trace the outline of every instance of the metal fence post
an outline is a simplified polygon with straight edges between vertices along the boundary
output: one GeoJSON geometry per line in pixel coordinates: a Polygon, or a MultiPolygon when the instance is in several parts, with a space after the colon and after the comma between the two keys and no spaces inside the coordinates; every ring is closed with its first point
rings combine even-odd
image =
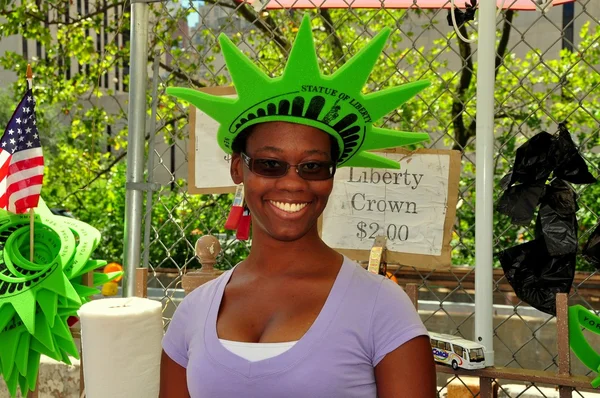
{"type": "Polygon", "coordinates": [[[486,365],[490,366],[494,365],[493,335],[493,202],[494,176],[494,115],[495,59],[496,3],[491,1],[482,1],[479,7],[478,65],[477,76],[476,153],[476,171],[475,260],[475,338],[485,346],[486,365]]]}
{"type": "Polygon", "coordinates": [[[147,106],[146,101],[149,13],[148,5],[145,1],[133,0],[131,6],[131,38],[130,61],[130,74],[128,120],[129,128],[127,162],[124,246],[124,272],[123,293],[125,297],[135,296],[136,278],[136,269],[140,264],[141,235],[142,229],[143,194],[144,154],[146,111],[147,106]]]}

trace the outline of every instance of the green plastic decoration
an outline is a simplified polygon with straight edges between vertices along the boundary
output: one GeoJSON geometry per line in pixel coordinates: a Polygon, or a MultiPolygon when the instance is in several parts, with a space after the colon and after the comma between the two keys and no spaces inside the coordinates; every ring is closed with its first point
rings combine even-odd
{"type": "MultiPolygon", "coordinates": [[[[10,394],[14,397],[20,388],[22,396],[35,389],[41,354],[70,365],[70,357],[78,358],[78,351],[68,325],[68,319],[77,315],[77,310],[94,295],[99,294],[100,290],[82,284],[82,275],[106,265],[106,261],[89,259],[101,240],[98,230],[83,222],[65,217],[53,215],[42,200],[35,210],[34,235],[34,261],[29,261],[30,245],[30,215],[16,215],[0,209],[0,373],[6,382],[10,394]]],[[[108,274],[94,272],[93,285],[99,286],[120,276],[120,271],[108,274]]]]}
{"type": "MultiPolygon", "coordinates": [[[[573,351],[580,360],[585,365],[594,372],[600,373],[600,355],[593,349],[585,338],[582,327],[596,334],[600,334],[600,317],[599,317],[581,305],[569,306],[569,336],[570,346],[573,351]]],[[[596,388],[600,386],[600,375],[597,375],[591,382],[592,387],[596,388]]]]}
{"type": "Polygon", "coordinates": [[[310,17],[305,15],[282,76],[271,78],[263,72],[249,59],[223,33],[218,38],[238,96],[234,98],[212,95],[191,89],[175,87],[166,89],[168,93],[189,102],[219,123],[217,138],[220,147],[227,153],[232,153],[232,144],[237,135],[252,125],[273,121],[284,121],[311,126],[322,130],[335,138],[340,149],[338,167],[348,166],[398,169],[400,165],[395,161],[367,151],[379,150],[418,143],[430,139],[427,133],[403,132],[389,129],[374,127],[374,123],[412,98],[429,85],[429,81],[418,81],[364,95],[362,91],[378,59],[391,32],[389,28],[384,29],[361,50],[332,75],[324,75],[320,72],[312,34],[310,17]]]}

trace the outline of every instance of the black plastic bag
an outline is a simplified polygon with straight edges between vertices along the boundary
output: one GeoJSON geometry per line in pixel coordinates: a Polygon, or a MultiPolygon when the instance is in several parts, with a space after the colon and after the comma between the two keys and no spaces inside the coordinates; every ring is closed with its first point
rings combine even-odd
{"type": "Polygon", "coordinates": [[[508,188],[501,197],[497,205],[497,211],[510,217],[513,225],[528,225],[534,217],[534,213],[545,190],[545,184],[542,182],[530,185],[526,184],[515,185],[508,188]]]}
{"type": "Polygon", "coordinates": [[[477,0],[471,0],[469,5],[465,0],[465,8],[466,8],[464,12],[458,8],[448,9],[447,20],[448,26],[453,26],[452,16],[451,12],[454,12],[456,22],[458,26],[462,26],[466,21],[475,21],[475,12],[477,8],[477,0]]]}
{"type": "Polygon", "coordinates": [[[518,298],[535,308],[550,315],[556,315],[556,306],[555,302],[557,293],[569,293],[571,288],[575,273],[576,253],[557,256],[550,256],[543,241],[536,240],[504,250],[498,255],[506,277],[516,294],[518,298]]]}
{"type": "Polygon", "coordinates": [[[598,224],[588,240],[585,244],[583,248],[582,253],[585,259],[595,266],[596,269],[600,270],[600,224],[598,224]]]}
{"type": "Polygon", "coordinates": [[[575,184],[590,184],[597,181],[589,171],[586,163],[572,140],[569,132],[564,124],[559,124],[559,134],[555,141],[555,152],[557,155],[557,164],[554,172],[554,176],[575,184]]]}
{"type": "Polygon", "coordinates": [[[535,234],[536,240],[544,240],[549,255],[554,256],[576,253],[578,246],[578,225],[576,216],[577,206],[575,193],[568,184],[561,180],[555,179],[551,184],[546,187],[546,191],[540,202],[541,203],[536,222],[535,234]]]}
{"type": "Polygon", "coordinates": [[[556,159],[553,153],[554,145],[554,139],[552,135],[546,132],[540,132],[534,136],[516,150],[515,162],[509,178],[507,174],[504,179],[508,179],[508,183],[504,181],[503,185],[509,187],[516,183],[530,184],[535,183],[545,182],[553,171],[556,163],[556,159]]]}

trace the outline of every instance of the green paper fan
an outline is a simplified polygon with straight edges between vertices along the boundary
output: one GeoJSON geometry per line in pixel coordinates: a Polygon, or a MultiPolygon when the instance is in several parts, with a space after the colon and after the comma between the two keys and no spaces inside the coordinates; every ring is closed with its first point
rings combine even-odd
{"type": "Polygon", "coordinates": [[[71,218],[59,216],[55,216],[55,219],[70,229],[77,239],[77,243],[76,250],[73,261],[66,267],[64,271],[67,276],[71,280],[75,275],[79,275],[81,270],[85,268],[92,252],[95,250],[99,243],[101,238],[100,232],[95,228],[85,223],[71,218]]]}

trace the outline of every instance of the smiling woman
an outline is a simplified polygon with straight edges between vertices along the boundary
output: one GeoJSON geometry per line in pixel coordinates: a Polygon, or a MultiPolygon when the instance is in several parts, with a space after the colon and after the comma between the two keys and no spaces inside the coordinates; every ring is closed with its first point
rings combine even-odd
{"type": "Polygon", "coordinates": [[[265,234],[275,239],[285,241],[296,241],[310,232],[316,233],[317,221],[325,207],[333,186],[334,167],[331,156],[331,143],[327,134],[313,127],[283,122],[267,122],[255,126],[245,145],[247,154],[234,152],[231,164],[231,173],[233,181],[237,184],[244,183],[245,199],[253,218],[253,245],[259,245],[265,234]],[[274,173],[272,169],[280,169],[284,174],[274,173]],[[253,162],[243,162],[244,156],[253,162]],[[256,163],[264,165],[257,170],[256,163]],[[248,165],[254,163],[252,170],[248,165]]]}
{"type": "Polygon", "coordinates": [[[435,370],[427,332],[404,291],[395,283],[382,276],[372,274],[327,246],[318,235],[317,222],[326,206],[333,188],[336,169],[343,166],[399,168],[397,163],[366,151],[422,141],[427,134],[397,132],[373,127],[370,118],[378,119],[413,96],[428,84],[419,82],[364,97],[361,91],[389,33],[384,32],[331,77],[326,79],[318,71],[309,20],[305,17],[282,79],[269,79],[248,60],[224,37],[221,44],[239,96],[239,100],[216,98],[188,89],[170,89],[171,93],[189,101],[220,122],[218,138],[222,148],[232,156],[230,173],[234,183],[244,185],[246,204],[252,215],[252,248],[247,258],[217,279],[202,286],[187,296],[178,308],[163,340],[163,361],[161,367],[161,397],[232,397],[423,398],[435,397],[435,370]]]}

